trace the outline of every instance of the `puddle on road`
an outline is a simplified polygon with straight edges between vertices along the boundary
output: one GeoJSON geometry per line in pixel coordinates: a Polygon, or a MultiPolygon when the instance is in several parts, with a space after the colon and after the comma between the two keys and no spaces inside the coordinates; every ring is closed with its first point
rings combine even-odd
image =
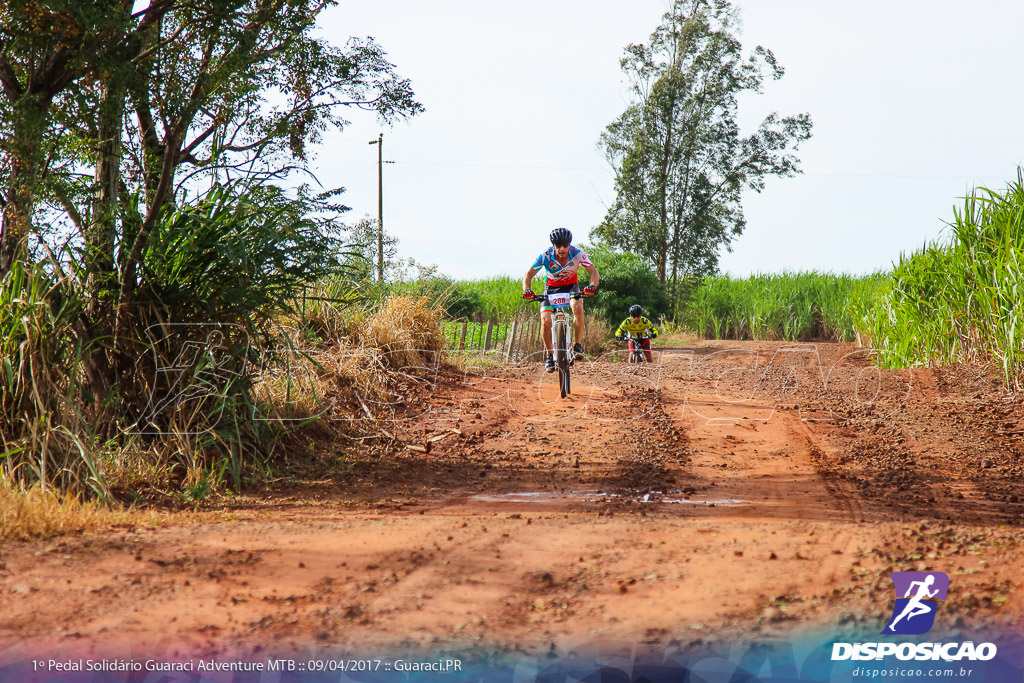
{"type": "MultiPolygon", "coordinates": [[[[619,494],[612,494],[597,490],[562,492],[538,491],[514,492],[502,494],[480,494],[471,496],[470,500],[492,503],[561,503],[570,502],[593,503],[605,502],[609,499],[619,499],[625,497],[619,494]]],[[[713,499],[701,496],[684,496],[681,491],[668,494],[645,494],[637,499],[637,502],[646,503],[704,505],[708,506],[741,505],[748,501],[728,498],[713,499]]]]}

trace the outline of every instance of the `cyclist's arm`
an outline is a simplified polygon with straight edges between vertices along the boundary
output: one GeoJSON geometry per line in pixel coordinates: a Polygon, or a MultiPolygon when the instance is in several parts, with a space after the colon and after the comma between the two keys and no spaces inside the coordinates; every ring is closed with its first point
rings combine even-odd
{"type": "Polygon", "coordinates": [[[658,336],[659,332],[655,325],[651,321],[647,320],[647,324],[649,328],[650,332],[650,336],[653,338],[658,336]]]}
{"type": "Polygon", "coordinates": [[[590,276],[589,286],[597,288],[600,278],[597,268],[592,264],[584,264],[583,266],[589,274],[590,276]]]}
{"type": "Polygon", "coordinates": [[[539,272],[538,268],[531,267],[527,272],[524,277],[523,282],[523,290],[525,291],[531,289],[532,281],[535,275],[539,272]]]}

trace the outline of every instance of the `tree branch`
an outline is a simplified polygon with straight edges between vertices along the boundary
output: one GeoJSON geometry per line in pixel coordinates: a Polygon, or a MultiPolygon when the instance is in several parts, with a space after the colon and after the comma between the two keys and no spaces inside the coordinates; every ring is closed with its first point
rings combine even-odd
{"type": "Polygon", "coordinates": [[[9,99],[13,101],[19,98],[24,94],[24,90],[16,74],[12,65],[5,55],[0,54],[0,84],[3,88],[9,99]]]}
{"type": "Polygon", "coordinates": [[[85,229],[85,221],[75,205],[62,187],[56,186],[52,190],[54,195],[58,200],[64,210],[68,215],[80,233],[84,233],[85,229]]]}

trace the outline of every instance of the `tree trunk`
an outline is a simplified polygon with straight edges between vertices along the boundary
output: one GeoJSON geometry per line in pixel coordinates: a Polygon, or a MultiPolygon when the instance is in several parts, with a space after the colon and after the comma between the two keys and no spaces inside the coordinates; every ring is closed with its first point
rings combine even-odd
{"type": "Polygon", "coordinates": [[[672,154],[674,143],[674,118],[676,99],[674,92],[669,98],[667,110],[663,115],[661,123],[664,127],[664,135],[658,180],[659,206],[659,279],[662,285],[666,285],[667,273],[667,264],[673,244],[671,240],[674,236],[670,230],[669,221],[669,201],[671,193],[670,188],[672,169],[672,154]]]}
{"type": "Polygon", "coordinates": [[[36,202],[36,187],[40,178],[41,155],[42,141],[50,100],[40,98],[27,102],[31,96],[25,96],[15,107],[13,135],[6,146],[11,156],[11,171],[8,181],[7,202],[3,207],[0,231],[0,277],[10,271],[14,262],[25,255],[28,235],[36,202]]]}
{"type": "Polygon", "coordinates": [[[9,183],[7,202],[3,207],[0,237],[0,276],[9,272],[14,262],[23,255],[34,203],[33,194],[31,190],[33,168],[20,167],[16,159],[9,183]]]}
{"type": "MultiPolygon", "coordinates": [[[[114,259],[117,225],[119,191],[122,185],[120,170],[123,126],[125,113],[125,87],[115,78],[103,84],[97,118],[98,141],[94,192],[90,224],[85,231],[85,315],[87,331],[90,340],[110,339],[113,331],[115,302],[118,282],[114,259]]],[[[119,355],[109,342],[87,346],[84,366],[86,383],[92,396],[98,400],[96,417],[102,419],[103,406],[110,405],[104,399],[116,388],[123,369],[118,361],[119,355]]],[[[100,426],[108,421],[98,418],[95,423],[100,426]]]]}
{"type": "Polygon", "coordinates": [[[86,232],[87,314],[94,320],[109,316],[113,305],[113,296],[117,283],[114,259],[120,181],[121,141],[125,111],[125,89],[120,83],[109,82],[104,85],[98,115],[98,156],[95,174],[96,183],[91,224],[86,232]]]}

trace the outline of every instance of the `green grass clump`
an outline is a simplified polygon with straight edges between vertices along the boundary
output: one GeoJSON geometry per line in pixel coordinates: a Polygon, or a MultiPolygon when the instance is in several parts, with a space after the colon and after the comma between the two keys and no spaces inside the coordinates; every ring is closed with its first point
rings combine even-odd
{"type": "Polygon", "coordinates": [[[909,256],[902,256],[891,277],[889,288],[879,305],[865,313],[864,321],[871,343],[880,351],[880,362],[887,367],[940,364],[958,361],[992,362],[1000,368],[1007,387],[1020,389],[1024,364],[1024,317],[1018,305],[1024,295],[1024,277],[1020,271],[1024,255],[1024,171],[1018,168],[1018,179],[1001,192],[981,187],[964,199],[963,207],[954,211],[950,240],[932,243],[909,256]]]}
{"type": "Polygon", "coordinates": [[[854,341],[858,336],[859,312],[868,307],[884,288],[885,277],[879,274],[863,277],[808,272],[775,274],[757,274],[745,279],[722,276],[708,276],[700,282],[687,302],[683,304],[680,316],[684,325],[702,337],[729,339],[854,341]]]}
{"type": "MultiPolygon", "coordinates": [[[[443,324],[444,335],[448,349],[459,349],[462,341],[462,326],[466,324],[466,336],[463,346],[468,349],[481,349],[486,341],[486,323],[482,323],[463,321],[450,321],[443,324]]],[[[510,324],[498,324],[492,326],[489,350],[506,342],[510,329],[510,324]]]]}
{"type": "MultiPolygon", "coordinates": [[[[477,280],[465,280],[457,282],[457,288],[465,296],[475,302],[474,310],[485,317],[504,319],[508,319],[524,308],[524,302],[522,298],[522,279],[506,275],[477,280]]],[[[533,291],[538,292],[543,291],[543,276],[537,276],[533,282],[533,291]]]]}

